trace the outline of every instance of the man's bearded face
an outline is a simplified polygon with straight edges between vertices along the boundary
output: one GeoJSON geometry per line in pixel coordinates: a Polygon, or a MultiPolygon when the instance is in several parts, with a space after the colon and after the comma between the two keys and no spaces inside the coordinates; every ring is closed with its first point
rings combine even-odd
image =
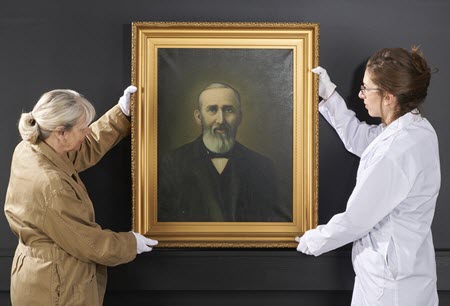
{"type": "Polygon", "coordinates": [[[233,148],[238,127],[241,119],[240,104],[232,89],[226,88],[212,88],[203,92],[200,97],[201,105],[201,111],[198,112],[198,118],[201,123],[203,134],[203,140],[207,148],[212,151],[218,153],[225,153],[229,151],[233,148]]]}

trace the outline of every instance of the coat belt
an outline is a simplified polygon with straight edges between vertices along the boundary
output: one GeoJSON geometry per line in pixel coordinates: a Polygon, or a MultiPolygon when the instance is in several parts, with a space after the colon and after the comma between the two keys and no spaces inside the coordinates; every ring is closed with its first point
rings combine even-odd
{"type": "Polygon", "coordinates": [[[58,245],[54,244],[49,244],[28,246],[22,243],[19,239],[19,243],[16,249],[16,254],[20,253],[30,257],[42,259],[48,261],[55,261],[61,258],[65,253],[58,245]]]}

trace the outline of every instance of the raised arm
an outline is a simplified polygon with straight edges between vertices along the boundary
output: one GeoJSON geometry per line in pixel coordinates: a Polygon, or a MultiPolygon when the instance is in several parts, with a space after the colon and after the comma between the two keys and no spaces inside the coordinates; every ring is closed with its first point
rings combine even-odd
{"type": "Polygon", "coordinates": [[[80,172],[94,165],[114,146],[130,133],[130,121],[127,117],[130,113],[130,94],[136,91],[136,87],[130,86],[124,91],[124,95],[119,99],[119,103],[108,111],[100,118],[90,126],[90,132],[86,137],[84,143],[81,145],[80,150],[69,153],[69,158],[74,164],[76,170],[80,172]]]}
{"type": "Polygon", "coordinates": [[[357,119],[354,112],[348,109],[345,102],[335,89],[336,87],[331,81],[325,69],[318,67],[312,70],[315,73],[319,75],[319,96],[323,98],[319,105],[319,111],[324,117],[334,128],[343,142],[347,150],[356,155],[360,156],[369,144],[383,131],[383,125],[370,125],[357,119]]]}

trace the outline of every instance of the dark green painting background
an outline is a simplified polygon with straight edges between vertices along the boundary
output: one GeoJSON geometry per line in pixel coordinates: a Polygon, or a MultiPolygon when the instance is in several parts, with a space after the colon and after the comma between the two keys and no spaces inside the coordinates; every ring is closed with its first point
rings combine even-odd
{"type": "Polygon", "coordinates": [[[251,149],[272,159],[276,167],[280,197],[280,205],[285,205],[292,215],[292,174],[293,86],[293,53],[291,49],[241,49],[159,48],[158,53],[158,154],[161,156],[198,137],[201,132],[194,119],[195,105],[200,91],[209,83],[217,82],[229,84],[240,93],[243,117],[237,136],[238,141],[251,149]]]}

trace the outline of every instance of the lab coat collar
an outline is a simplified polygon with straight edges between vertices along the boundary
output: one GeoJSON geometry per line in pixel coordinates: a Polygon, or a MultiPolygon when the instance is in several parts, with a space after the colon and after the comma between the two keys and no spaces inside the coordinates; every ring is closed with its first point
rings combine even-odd
{"type": "Polygon", "coordinates": [[[76,173],[75,169],[73,164],[66,155],[62,156],[60,155],[56,152],[47,144],[43,141],[39,141],[35,144],[31,145],[37,152],[39,152],[49,159],[55,166],[71,176],[76,173]]]}
{"type": "Polygon", "coordinates": [[[423,119],[417,109],[414,110],[400,117],[384,128],[382,133],[377,137],[379,141],[383,140],[388,138],[394,134],[402,130],[411,124],[419,121],[423,119]]]}
{"type": "Polygon", "coordinates": [[[418,110],[414,108],[414,110],[406,114],[395,120],[389,125],[384,127],[382,132],[372,141],[362,154],[361,158],[365,158],[366,152],[370,152],[375,145],[380,142],[390,137],[409,126],[409,125],[422,120],[423,119],[418,110]]]}

